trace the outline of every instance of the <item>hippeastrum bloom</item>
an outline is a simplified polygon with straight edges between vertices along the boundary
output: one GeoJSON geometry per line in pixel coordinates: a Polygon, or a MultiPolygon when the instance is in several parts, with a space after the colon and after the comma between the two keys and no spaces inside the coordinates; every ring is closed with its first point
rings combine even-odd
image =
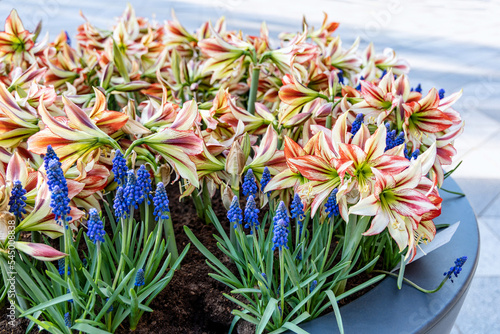
{"type": "Polygon", "coordinates": [[[269,125],[257,148],[254,147],[255,155],[251,162],[247,165],[243,171],[244,173],[251,168],[256,175],[260,178],[266,166],[272,174],[276,174],[286,168],[284,152],[277,149],[278,141],[278,134],[271,124],[269,125]]]}
{"type": "Polygon", "coordinates": [[[38,124],[38,120],[37,116],[21,108],[3,83],[0,82],[0,146],[5,147],[16,147],[20,142],[36,133],[40,130],[38,124]]]}
{"type": "Polygon", "coordinates": [[[279,91],[279,96],[281,100],[286,106],[280,114],[279,118],[281,124],[297,114],[302,106],[303,106],[307,103],[312,101],[321,96],[320,93],[307,87],[302,83],[298,81],[295,77],[287,74],[283,79],[283,85],[279,91]]]}
{"type": "Polygon", "coordinates": [[[403,105],[405,118],[403,127],[408,139],[412,143],[417,149],[426,137],[434,137],[434,134],[445,130],[452,126],[453,122],[445,113],[438,108],[440,102],[439,95],[436,89],[434,87],[425,97],[417,102],[411,102],[403,105]]]}
{"type": "Polygon", "coordinates": [[[127,122],[129,118],[127,115],[121,112],[107,110],[107,106],[106,99],[105,95],[98,89],[94,87],[94,92],[96,97],[94,105],[90,113],[89,112],[89,117],[94,121],[96,126],[105,133],[109,135],[113,134],[122,128],[127,122]]]}
{"type": "Polygon", "coordinates": [[[204,72],[213,71],[211,82],[224,78],[226,75],[230,75],[232,71],[239,62],[240,58],[247,55],[254,48],[251,44],[246,42],[231,34],[227,34],[227,40],[225,40],[211,27],[211,37],[198,42],[198,44],[203,54],[207,56],[209,60],[205,63],[204,72]]]}
{"type": "Polygon", "coordinates": [[[28,149],[33,152],[39,154],[45,154],[47,146],[51,145],[61,161],[63,170],[66,171],[76,162],[81,173],[86,165],[92,161],[96,161],[100,155],[100,148],[104,146],[111,146],[116,149],[120,149],[119,145],[110,137],[98,127],[92,121],[87,114],[70,100],[63,96],[64,110],[68,117],[52,117],[43,104],[40,104],[38,111],[46,128],[30,137],[28,141],[28,149]]]}
{"type": "Polygon", "coordinates": [[[8,63],[12,63],[13,67],[21,66],[24,60],[29,60],[30,64],[35,62],[34,57],[30,54],[30,50],[35,46],[33,40],[34,35],[25,29],[18,15],[16,10],[13,9],[7,18],[5,24],[5,30],[0,33],[0,59],[8,63]]]}
{"type": "Polygon", "coordinates": [[[418,160],[401,173],[394,175],[384,174],[373,168],[373,172],[376,176],[376,180],[373,193],[362,199],[355,205],[349,209],[349,214],[354,214],[362,216],[374,216],[369,229],[363,235],[374,235],[382,232],[387,227],[392,237],[398,245],[401,252],[408,246],[411,250],[414,245],[414,230],[416,230],[423,215],[437,208],[424,194],[415,189],[420,183],[422,176],[422,166],[418,160]]]}
{"type": "Polygon", "coordinates": [[[405,157],[393,155],[385,154],[386,140],[386,126],[380,125],[373,135],[368,138],[365,143],[360,143],[360,145],[339,143],[339,158],[336,159],[337,171],[342,178],[346,172],[357,182],[359,192],[363,198],[370,193],[375,182],[375,175],[372,170],[375,169],[383,173],[396,174],[402,171],[408,167],[409,162],[405,157]]]}
{"type": "Polygon", "coordinates": [[[189,101],[184,104],[183,109],[178,115],[170,127],[165,127],[156,133],[134,141],[125,154],[126,156],[138,145],[144,144],[161,155],[176,171],[179,175],[188,180],[196,187],[199,187],[198,177],[196,170],[196,165],[190,160],[189,156],[196,155],[203,152],[203,140],[196,135],[192,130],[193,126],[199,119],[199,114],[197,111],[197,104],[193,101],[189,101]]]}
{"type": "Polygon", "coordinates": [[[16,241],[13,246],[18,250],[21,251],[38,260],[43,261],[54,261],[63,258],[68,255],[59,251],[48,245],[41,243],[36,243],[16,241]]]}

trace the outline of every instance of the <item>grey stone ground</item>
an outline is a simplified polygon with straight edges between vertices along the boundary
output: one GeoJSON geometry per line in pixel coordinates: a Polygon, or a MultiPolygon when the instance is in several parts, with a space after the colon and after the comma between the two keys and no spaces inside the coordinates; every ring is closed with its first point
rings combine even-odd
{"type": "MultiPolygon", "coordinates": [[[[408,60],[412,66],[410,77],[413,86],[420,82],[425,91],[431,87],[444,88],[448,94],[463,88],[464,95],[456,107],[462,114],[466,122],[465,132],[456,144],[459,154],[455,162],[464,161],[454,176],[468,198],[478,218],[481,237],[481,252],[478,270],[467,298],[452,333],[500,333],[500,106],[500,4],[492,1],[464,1],[454,0],[413,2],[401,0],[371,2],[366,0],[342,1],[309,0],[305,1],[231,0],[204,1],[200,0],[171,1],[151,0],[128,0],[136,9],[138,16],[155,17],[161,21],[170,18],[170,8],[174,7],[180,20],[192,31],[208,18],[213,21],[220,15],[226,15],[229,28],[255,33],[263,20],[267,21],[271,35],[283,31],[299,31],[302,15],[306,14],[308,21],[316,26],[320,25],[323,10],[333,19],[342,23],[338,31],[347,46],[357,36],[361,36],[363,47],[369,41],[374,41],[377,53],[385,47],[392,47],[402,57],[408,60]]],[[[27,28],[33,28],[41,17],[44,21],[44,32],[50,31],[51,38],[64,29],[68,30],[70,36],[74,36],[78,25],[84,21],[77,15],[80,8],[90,21],[101,27],[109,27],[124,8],[127,1],[115,1],[89,0],[78,2],[67,0],[5,0],[0,2],[0,20],[5,18],[12,7],[16,7],[27,28]]]]}

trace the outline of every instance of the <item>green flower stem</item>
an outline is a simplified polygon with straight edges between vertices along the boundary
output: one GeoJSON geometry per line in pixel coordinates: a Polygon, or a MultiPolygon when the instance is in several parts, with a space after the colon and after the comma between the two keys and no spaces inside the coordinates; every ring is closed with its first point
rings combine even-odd
{"type": "Polygon", "coordinates": [[[202,202],[198,189],[194,189],[193,194],[192,192],[191,197],[195,206],[195,208],[197,212],[197,214],[200,219],[204,219],[203,203],[202,202]]]}
{"type": "Polygon", "coordinates": [[[210,208],[212,207],[212,203],[209,190],[208,189],[208,182],[204,181],[202,193],[202,200],[204,216],[205,223],[210,224],[208,223],[213,223],[210,218],[208,214],[208,210],[209,206],[210,208]]]}
{"type": "MultiPolygon", "coordinates": [[[[167,224],[163,224],[163,219],[160,219],[161,225],[162,223],[165,230],[165,235],[167,236],[168,244],[168,250],[172,257],[170,262],[174,263],[178,259],[179,255],[177,247],[171,215],[169,215],[165,222],[167,224]]],[[[161,233],[161,231],[158,232],[161,233]]]]}
{"type": "Polygon", "coordinates": [[[114,290],[115,289],[119,279],[119,277],[121,273],[124,262],[124,258],[125,250],[124,251],[126,240],[127,228],[124,217],[120,218],[121,224],[122,241],[121,242],[121,253],[119,263],[114,280],[113,279],[112,290],[114,290]]]}
{"type": "MultiPolygon", "coordinates": [[[[403,279],[406,283],[420,291],[426,293],[434,293],[440,290],[444,285],[448,279],[449,279],[450,275],[447,275],[443,280],[438,287],[432,290],[428,290],[421,287],[416,284],[408,279],[403,277],[403,279]]],[[[385,274],[393,277],[398,278],[398,275],[393,273],[382,270],[374,270],[371,272],[385,274]]]]}
{"type": "Polygon", "coordinates": [[[255,249],[256,249],[257,255],[261,268],[261,272],[264,273],[265,273],[265,267],[262,260],[262,256],[260,251],[260,247],[258,242],[257,239],[257,233],[254,226],[252,226],[252,230],[253,232],[252,237],[255,249]]]}
{"type": "MultiPolygon", "coordinates": [[[[71,243],[71,232],[69,228],[68,222],[65,221],[65,216],[61,219],[63,219],[64,241],[64,253],[68,254],[68,258],[65,258],[64,265],[64,272],[65,282],[69,282],[70,276],[69,278],[68,272],[69,266],[69,262],[70,256],[69,258],[71,243]]],[[[69,312],[69,303],[65,303],[65,312],[69,312]]],[[[72,270],[70,274],[74,274],[74,270],[72,270]]]]}
{"type": "Polygon", "coordinates": [[[280,247],[279,251],[280,271],[280,295],[281,305],[280,320],[280,324],[283,320],[284,308],[285,307],[284,302],[284,270],[285,272],[284,263],[284,256],[283,251],[280,247]]]}
{"type": "Polygon", "coordinates": [[[149,234],[153,231],[153,228],[151,223],[150,216],[148,200],[147,197],[144,202],[144,211],[141,211],[141,215],[145,214],[143,215],[146,217],[140,217],[145,221],[146,229],[146,233],[144,233],[144,245],[146,245],[149,234]]]}
{"type": "Polygon", "coordinates": [[[319,274],[322,274],[324,270],[329,251],[330,251],[331,243],[333,237],[334,225],[335,225],[333,221],[330,221],[329,224],[329,228],[327,244],[323,258],[322,264],[320,268],[319,274]]]}
{"type": "Polygon", "coordinates": [[[260,73],[260,69],[257,65],[253,70],[252,75],[251,85],[249,93],[248,106],[248,112],[253,115],[255,112],[255,105],[258,88],[259,78],[260,73]]]}
{"type": "MultiPolygon", "coordinates": [[[[95,248],[95,252],[94,257],[97,257],[97,264],[96,268],[94,281],[97,283],[99,279],[102,262],[101,247],[101,243],[99,240],[95,248]]],[[[88,301],[81,319],[85,319],[86,316],[88,312],[87,311],[90,307],[90,306],[94,301],[97,294],[97,293],[98,292],[94,291],[91,295],[91,297],[88,301]]]]}

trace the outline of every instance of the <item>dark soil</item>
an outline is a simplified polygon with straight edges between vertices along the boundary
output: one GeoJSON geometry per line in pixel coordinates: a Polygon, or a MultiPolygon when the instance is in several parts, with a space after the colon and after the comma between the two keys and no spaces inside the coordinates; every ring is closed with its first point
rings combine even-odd
{"type": "MultiPolygon", "coordinates": [[[[145,313],[142,317],[136,332],[140,333],[199,334],[210,334],[227,333],[233,317],[231,311],[237,306],[221,294],[230,292],[229,288],[208,276],[212,270],[205,264],[205,258],[192,244],[190,249],[183,261],[181,267],[175,274],[172,280],[164,291],[157,296],[150,306],[155,311],[151,313],[145,313]]],[[[179,203],[178,186],[174,185],[167,189],[170,199],[171,212],[179,253],[190,242],[183,229],[184,225],[188,226],[206,248],[214,254],[225,265],[232,270],[236,270],[230,259],[218,249],[212,235],[218,233],[212,224],[208,225],[198,218],[193,204],[189,198],[179,203]]],[[[0,307],[0,334],[7,333],[19,334],[24,332],[29,321],[25,319],[17,319],[15,327],[10,326],[4,315],[8,313],[5,307],[0,307]]],[[[230,229],[225,218],[226,212],[221,202],[220,197],[213,200],[214,205],[213,209],[221,221],[230,229]]],[[[241,320],[235,332],[239,334],[250,334],[255,332],[254,326],[241,320]]],[[[347,289],[360,284],[371,278],[368,274],[363,274],[349,280],[347,289]]],[[[339,305],[343,305],[357,298],[371,289],[370,287],[342,301],[339,305]]],[[[118,330],[119,334],[130,333],[126,320],[118,330]]],[[[332,312],[330,307],[325,313],[332,312]]]]}

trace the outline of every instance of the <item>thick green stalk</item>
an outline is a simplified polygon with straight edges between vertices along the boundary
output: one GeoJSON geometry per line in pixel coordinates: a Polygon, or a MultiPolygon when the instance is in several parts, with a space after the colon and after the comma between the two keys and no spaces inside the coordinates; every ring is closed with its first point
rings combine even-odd
{"type": "Polygon", "coordinates": [[[251,85],[249,93],[248,106],[247,108],[249,113],[254,114],[255,112],[255,105],[258,88],[259,78],[260,72],[260,68],[256,66],[253,70],[252,75],[251,85]]]}
{"type": "Polygon", "coordinates": [[[113,291],[115,289],[119,279],[125,259],[124,261],[124,257],[125,249],[127,230],[127,228],[124,217],[120,218],[121,224],[121,232],[122,234],[120,258],[119,263],[114,280],[113,281],[112,287],[113,291]]]}
{"type": "MultiPolygon", "coordinates": [[[[168,244],[168,250],[172,257],[171,259],[171,263],[173,263],[178,259],[179,255],[176,242],[173,225],[171,217],[171,215],[169,215],[165,222],[167,223],[165,225],[164,223],[165,235],[167,236],[168,244]]],[[[160,218],[160,222],[164,221],[160,218]]],[[[157,232],[161,233],[161,230],[157,232]]]]}

